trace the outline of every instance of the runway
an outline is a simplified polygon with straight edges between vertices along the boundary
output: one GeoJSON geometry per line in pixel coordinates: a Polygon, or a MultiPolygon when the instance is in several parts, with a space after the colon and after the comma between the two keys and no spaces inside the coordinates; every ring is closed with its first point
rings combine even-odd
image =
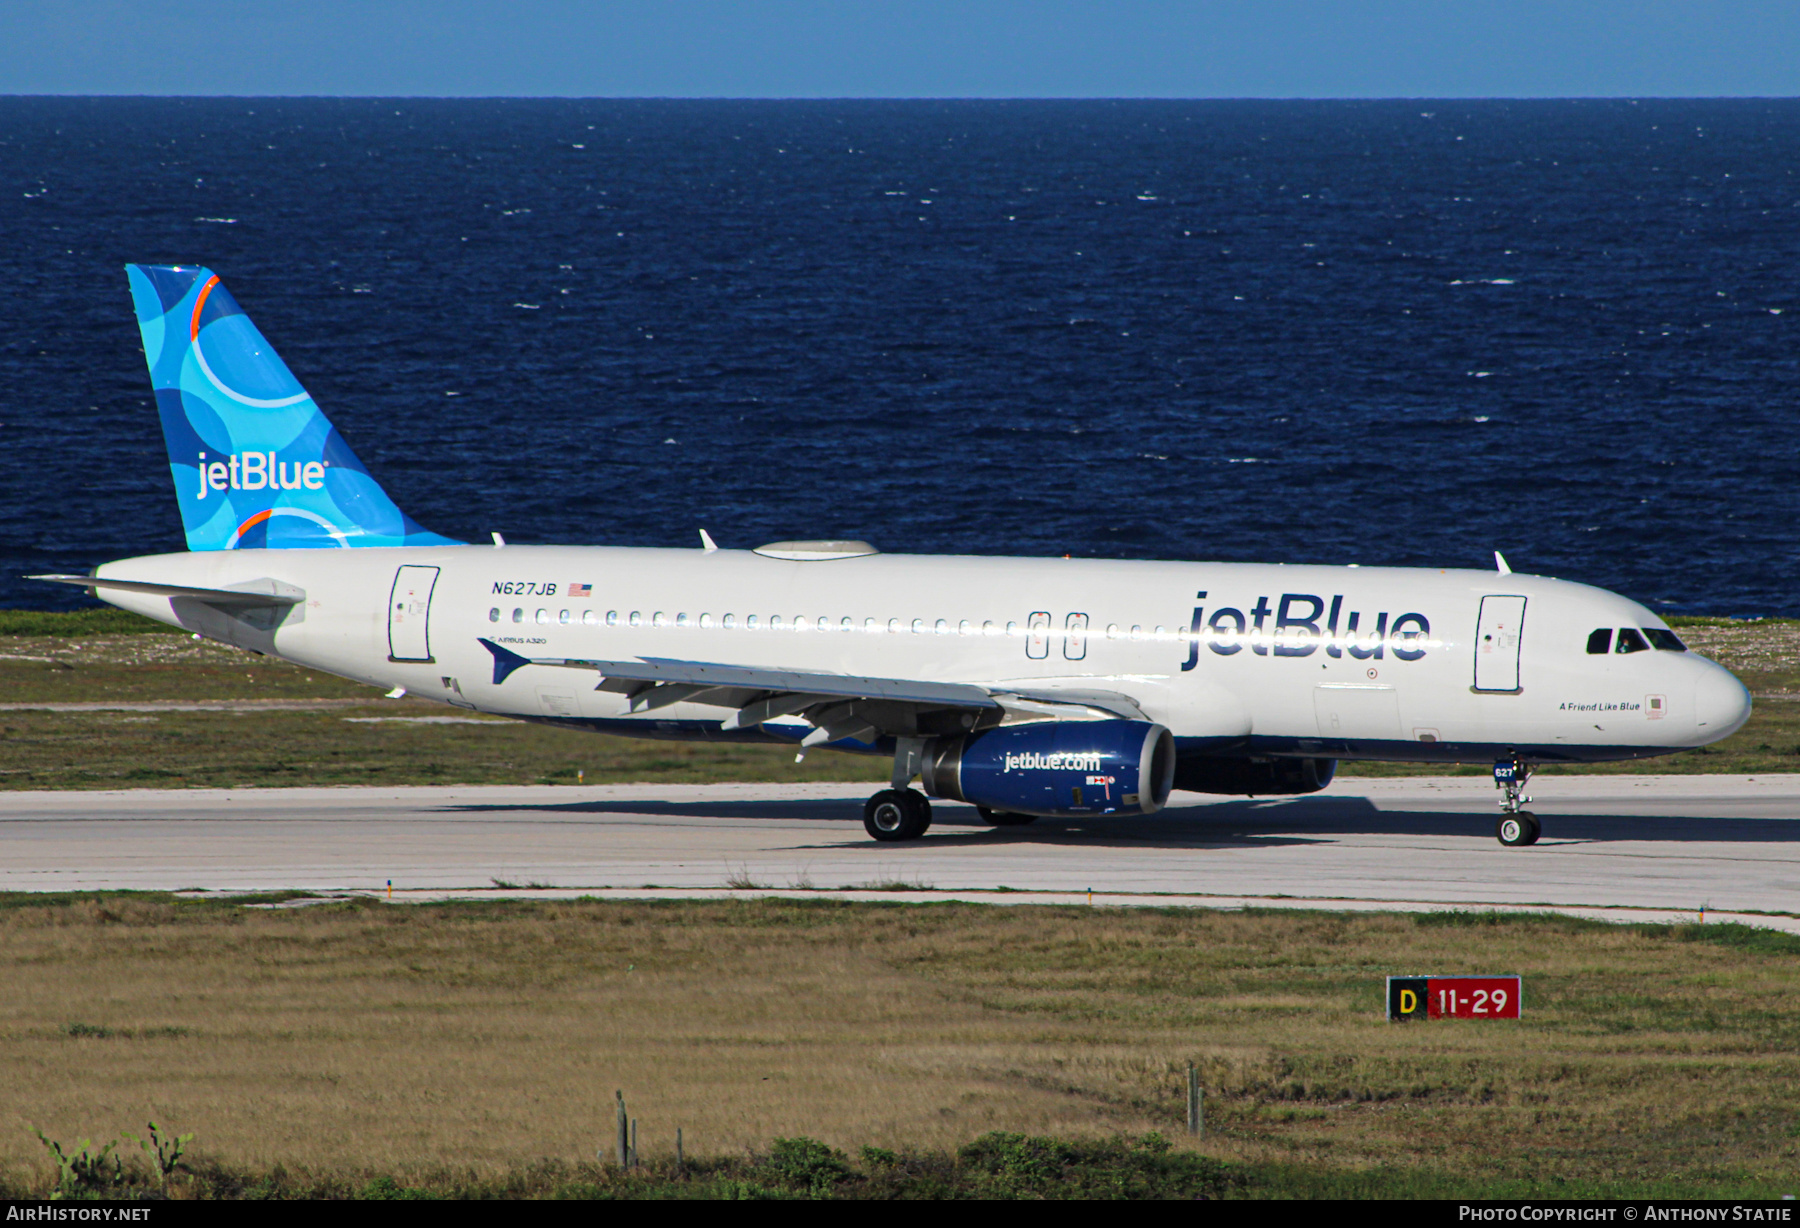
{"type": "Polygon", "coordinates": [[[702,896],[753,891],[894,899],[978,898],[1001,904],[1095,898],[1095,903],[1435,908],[1548,907],[1598,916],[1675,917],[1787,914],[1740,918],[1800,931],[1800,775],[1756,777],[1654,776],[1542,778],[1532,786],[1545,834],[1533,849],[1505,849],[1494,840],[1495,790],[1481,778],[1339,780],[1323,793],[1301,798],[1188,800],[1146,819],[1044,820],[1025,828],[989,829],[968,806],[938,802],[928,836],[906,845],[877,844],[862,829],[859,812],[868,786],[856,784],[556,787],[478,787],[24,792],[0,794],[0,891],[126,890],[385,892],[391,879],[396,901],[488,894],[648,896],[702,896]]]}

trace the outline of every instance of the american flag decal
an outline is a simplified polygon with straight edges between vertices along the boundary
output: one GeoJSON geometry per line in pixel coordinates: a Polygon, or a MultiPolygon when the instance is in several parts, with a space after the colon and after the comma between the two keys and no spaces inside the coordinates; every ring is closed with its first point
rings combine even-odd
{"type": "Polygon", "coordinates": [[[569,584],[568,595],[572,597],[586,597],[591,596],[592,588],[591,584],[579,583],[569,584]]]}

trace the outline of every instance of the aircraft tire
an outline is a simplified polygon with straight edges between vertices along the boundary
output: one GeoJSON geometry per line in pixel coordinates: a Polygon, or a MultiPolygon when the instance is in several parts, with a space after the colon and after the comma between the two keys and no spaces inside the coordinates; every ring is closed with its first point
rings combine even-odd
{"type": "Polygon", "coordinates": [[[864,805],[864,826],[869,835],[879,842],[900,842],[919,838],[929,828],[931,820],[929,799],[912,789],[889,789],[876,793],[864,805]]]}
{"type": "Polygon", "coordinates": [[[999,811],[985,806],[977,806],[977,813],[984,823],[990,826],[998,827],[1024,825],[1035,822],[1038,816],[1016,812],[999,811]]]}
{"type": "Polygon", "coordinates": [[[1497,821],[1496,836],[1502,845],[1508,847],[1525,847],[1535,844],[1541,834],[1541,824],[1532,812],[1521,811],[1515,814],[1502,814],[1497,821]]]}

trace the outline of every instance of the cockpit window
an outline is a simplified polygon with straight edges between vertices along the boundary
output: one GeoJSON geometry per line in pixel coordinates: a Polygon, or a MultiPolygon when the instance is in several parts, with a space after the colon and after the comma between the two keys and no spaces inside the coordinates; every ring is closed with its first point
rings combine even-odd
{"type": "Polygon", "coordinates": [[[1673,631],[1662,628],[1645,628],[1641,629],[1655,649],[1666,651],[1682,652],[1686,650],[1686,646],[1673,631]]]}
{"type": "Polygon", "coordinates": [[[1613,632],[1611,628],[1601,628],[1593,631],[1588,638],[1586,652],[1591,655],[1603,655],[1610,652],[1613,632]]]}
{"type": "Polygon", "coordinates": [[[1650,646],[1640,632],[1634,628],[1627,627],[1619,630],[1615,652],[1621,654],[1640,652],[1649,650],[1650,646]]]}

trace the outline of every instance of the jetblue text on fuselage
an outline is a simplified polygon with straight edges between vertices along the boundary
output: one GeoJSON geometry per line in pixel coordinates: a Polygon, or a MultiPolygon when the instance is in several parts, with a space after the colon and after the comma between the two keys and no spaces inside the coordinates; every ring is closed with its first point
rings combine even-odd
{"type": "MultiPolygon", "coordinates": [[[[1272,607],[1268,596],[1258,596],[1248,610],[1229,605],[1214,607],[1209,618],[1203,605],[1194,606],[1188,639],[1188,656],[1181,668],[1185,671],[1196,668],[1202,642],[1215,654],[1228,657],[1248,647],[1257,656],[1306,657],[1323,647],[1328,657],[1339,658],[1346,654],[1358,660],[1383,659],[1386,653],[1403,662],[1423,659],[1431,624],[1423,613],[1409,612],[1390,618],[1389,611],[1376,612],[1365,631],[1363,611],[1345,610],[1344,595],[1327,598],[1311,594],[1282,593],[1272,607]]],[[[1209,593],[1200,590],[1195,597],[1204,601],[1209,593]]]]}

